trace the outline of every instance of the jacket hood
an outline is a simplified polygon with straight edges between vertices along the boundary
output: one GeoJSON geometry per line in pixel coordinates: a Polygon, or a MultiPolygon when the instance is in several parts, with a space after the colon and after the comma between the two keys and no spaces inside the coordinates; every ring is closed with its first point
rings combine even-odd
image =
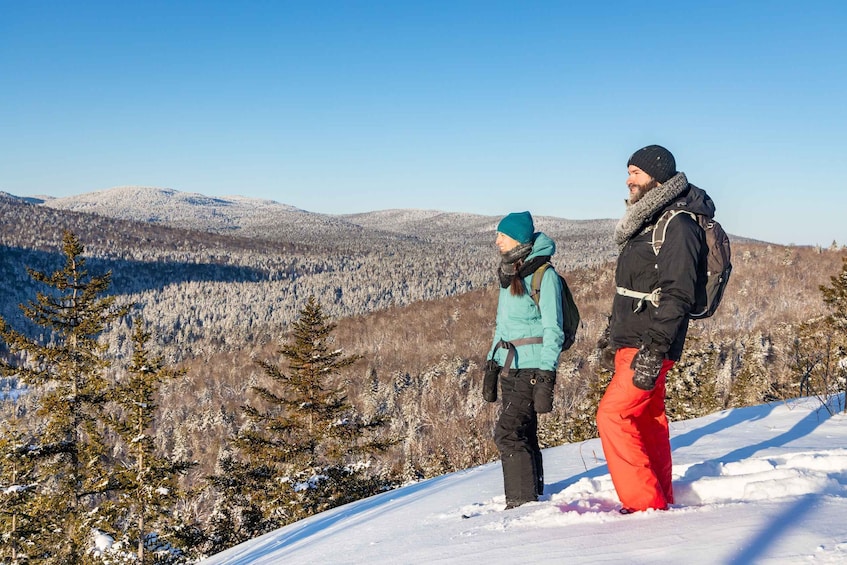
{"type": "Polygon", "coordinates": [[[542,232],[536,232],[532,250],[527,259],[527,261],[538,256],[550,256],[554,255],[556,248],[555,242],[552,239],[542,232]]]}
{"type": "Polygon", "coordinates": [[[681,200],[677,205],[686,210],[697,214],[701,214],[710,218],[714,218],[716,208],[713,201],[705,191],[693,185],[689,185],[689,190],[682,196],[681,200]]]}

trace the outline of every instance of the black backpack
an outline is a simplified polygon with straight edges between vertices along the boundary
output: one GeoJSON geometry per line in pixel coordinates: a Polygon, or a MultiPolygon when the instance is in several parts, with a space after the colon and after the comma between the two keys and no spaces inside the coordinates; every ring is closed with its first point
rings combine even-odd
{"type": "MultiPolygon", "coordinates": [[[[562,301],[563,323],[564,341],[562,345],[562,351],[569,349],[575,341],[576,333],[580,323],[580,315],[572,294],[566,281],[563,276],[553,269],[561,281],[562,291],[561,299],[562,301]]],[[[541,265],[533,274],[531,282],[531,296],[538,307],[539,305],[541,281],[546,269],[553,266],[548,262],[541,265]]]]}
{"type": "Polygon", "coordinates": [[[654,228],[652,242],[654,253],[658,254],[666,236],[667,224],[680,213],[685,213],[691,216],[701,227],[705,233],[706,243],[709,250],[707,260],[707,278],[705,282],[705,287],[696,289],[696,299],[695,304],[688,316],[692,319],[703,319],[712,316],[718,307],[732,271],[730,241],[722,227],[715,219],[688,211],[671,209],[666,211],[661,215],[654,228]]]}

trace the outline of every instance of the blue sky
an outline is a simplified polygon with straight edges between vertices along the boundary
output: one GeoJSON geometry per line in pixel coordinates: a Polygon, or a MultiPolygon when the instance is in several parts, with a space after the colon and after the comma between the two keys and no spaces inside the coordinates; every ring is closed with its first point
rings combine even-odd
{"type": "Polygon", "coordinates": [[[432,1],[153,1],[135,2],[0,0],[0,190],[15,194],[64,196],[128,185],[159,186],[214,196],[237,195],[271,199],[315,212],[348,213],[393,208],[422,208],[498,215],[517,210],[575,219],[614,218],[622,215],[626,160],[635,149],[654,142],[668,147],[691,182],[707,190],[716,202],[719,219],[730,233],[781,243],[814,244],[847,243],[846,194],[842,168],[847,150],[847,3],[839,1],[570,2],[432,1]]]}

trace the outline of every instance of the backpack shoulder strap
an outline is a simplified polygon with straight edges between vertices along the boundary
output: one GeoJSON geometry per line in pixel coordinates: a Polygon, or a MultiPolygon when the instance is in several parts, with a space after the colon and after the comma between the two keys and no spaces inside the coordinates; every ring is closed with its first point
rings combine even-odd
{"type": "Polygon", "coordinates": [[[682,213],[688,214],[693,220],[699,224],[699,222],[696,214],[687,210],[673,209],[669,209],[662,214],[654,226],[652,237],[652,246],[654,252],[657,256],[665,240],[668,225],[673,218],[682,213]]]}
{"type": "Polygon", "coordinates": [[[546,262],[538,267],[533,274],[531,281],[531,288],[530,295],[537,306],[539,306],[541,282],[546,269],[552,265],[548,262],[546,262]]]}

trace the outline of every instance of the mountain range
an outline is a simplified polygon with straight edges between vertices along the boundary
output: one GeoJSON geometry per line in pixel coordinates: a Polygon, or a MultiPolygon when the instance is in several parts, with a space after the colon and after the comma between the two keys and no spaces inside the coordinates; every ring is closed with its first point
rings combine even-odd
{"type": "MultiPolygon", "coordinates": [[[[165,188],[129,186],[61,198],[43,197],[26,199],[31,203],[55,209],[95,214],[106,217],[216,233],[289,242],[342,241],[346,238],[379,239],[410,238],[425,242],[443,242],[491,244],[498,217],[463,213],[453,213],[434,210],[398,209],[339,215],[314,213],[271,200],[247,198],[240,196],[212,197],[165,188]]],[[[609,238],[614,225],[614,220],[573,220],[537,215],[536,226],[564,244],[567,239],[594,243],[599,251],[604,254],[611,249],[609,238]]]]}

